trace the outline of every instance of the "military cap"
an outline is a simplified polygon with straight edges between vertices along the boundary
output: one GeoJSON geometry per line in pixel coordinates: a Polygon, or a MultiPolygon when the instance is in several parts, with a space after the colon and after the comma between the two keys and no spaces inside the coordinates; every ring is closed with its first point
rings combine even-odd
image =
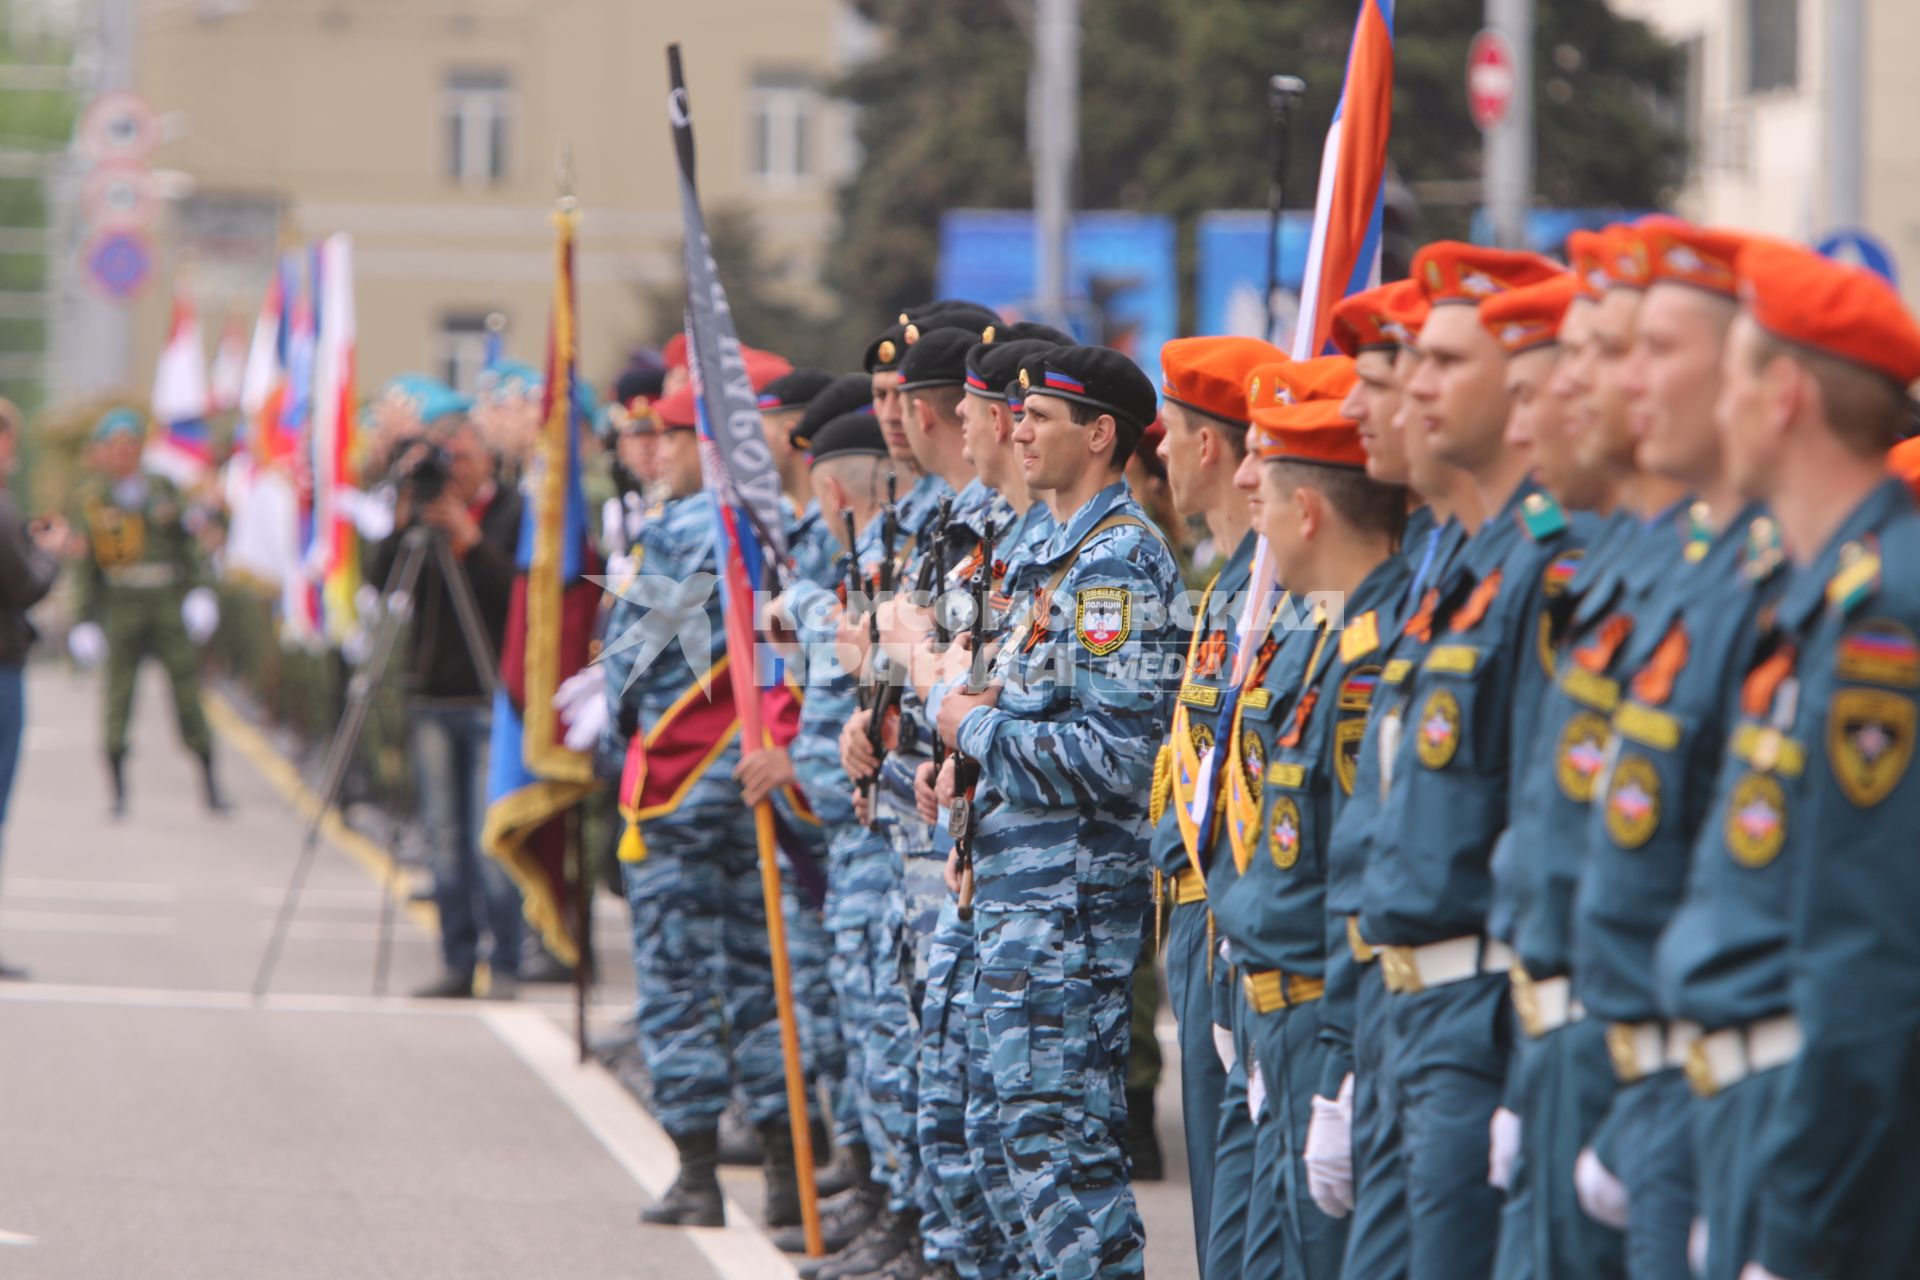
{"type": "Polygon", "coordinates": [[[1649,284],[1668,283],[1687,285],[1724,298],[1738,299],[1737,263],[1741,250],[1756,237],[1742,233],[1714,228],[1703,228],[1675,219],[1666,219],[1642,229],[1641,236],[1647,250],[1649,265],[1649,284]]]}
{"type": "Polygon", "coordinates": [[[1415,254],[1412,277],[1418,280],[1431,305],[1462,304],[1477,305],[1483,298],[1545,279],[1562,270],[1557,264],[1538,254],[1478,246],[1456,241],[1441,241],[1423,247],[1415,254]]]}
{"type": "Polygon", "coordinates": [[[488,402],[538,395],[545,385],[544,375],[521,361],[502,360],[482,370],[477,380],[476,400],[488,402]]]}
{"type": "Polygon", "coordinates": [[[1203,336],[1175,339],[1162,346],[1160,358],[1163,374],[1163,393],[1168,401],[1226,424],[1243,429],[1250,423],[1245,390],[1253,368],[1286,359],[1286,352],[1258,338],[1231,336],[1203,336]]]}
{"type": "Polygon", "coordinates": [[[1021,363],[1034,354],[1057,348],[1059,344],[1041,338],[977,343],[967,352],[965,387],[969,393],[988,398],[1004,398],[1009,386],[1016,383],[1021,363]]]}
{"type": "Polygon", "coordinates": [[[888,453],[884,431],[870,408],[844,413],[823,423],[806,446],[810,465],[838,456],[865,455],[884,458],[888,453]]]}
{"type": "Polygon", "coordinates": [[[944,326],[922,332],[909,348],[900,365],[900,390],[906,391],[945,386],[959,386],[965,383],[967,354],[979,341],[977,333],[970,329],[944,326]]]}
{"type": "Polygon", "coordinates": [[[1738,262],[1741,301],[1760,327],[1778,339],[1880,373],[1904,390],[1920,378],[1920,330],[1889,282],[1865,269],[1837,262],[1797,245],[1758,239],[1741,250],[1738,262]]]}
{"type": "Polygon", "coordinates": [[[835,375],[823,369],[809,367],[797,369],[773,379],[758,389],[758,407],[763,411],[777,411],[803,408],[835,381],[835,375]]]}
{"type": "Polygon", "coordinates": [[[1643,237],[1643,229],[1670,220],[1663,215],[1655,215],[1637,224],[1612,224],[1605,231],[1608,255],[1606,263],[1607,288],[1623,288],[1636,291],[1644,290],[1649,282],[1651,265],[1647,245],[1643,237]]]}
{"type": "Polygon", "coordinates": [[[686,382],[674,392],[656,401],[653,407],[653,421],[657,432],[663,434],[678,430],[692,430],[697,428],[697,406],[691,382],[686,382]]]}
{"type": "Polygon", "coordinates": [[[991,326],[991,337],[983,331],[982,340],[989,342],[1004,342],[1020,340],[1043,340],[1058,346],[1074,346],[1078,341],[1071,334],[1047,324],[1034,321],[1018,321],[1010,324],[991,326]]]}
{"type": "Polygon", "coordinates": [[[97,422],[92,433],[93,443],[103,443],[118,436],[131,434],[137,437],[144,437],[146,433],[145,419],[137,411],[127,408],[115,408],[105,413],[97,422]]]}
{"type": "Polygon", "coordinates": [[[1424,292],[1416,280],[1400,280],[1352,295],[1337,303],[1332,314],[1332,341],[1342,353],[1353,357],[1363,351],[1392,351],[1403,345],[1410,345],[1427,310],[1424,292]],[[1417,318],[1411,325],[1407,323],[1410,312],[1418,312],[1417,318]]]}
{"type": "Polygon", "coordinates": [[[883,331],[869,346],[863,358],[863,367],[868,374],[896,370],[907,348],[906,329],[909,322],[902,320],[883,331]]]}
{"type": "Polygon", "coordinates": [[[651,363],[642,364],[636,363],[624,370],[616,381],[613,398],[615,403],[632,409],[636,400],[653,400],[661,394],[665,375],[665,368],[651,363]]]}
{"type": "Polygon", "coordinates": [[[1034,353],[1022,361],[1016,381],[1026,396],[1052,396],[1107,413],[1133,432],[1135,440],[1157,416],[1157,398],[1151,382],[1131,359],[1117,350],[1100,346],[1078,345],[1034,353]]]}
{"type": "Polygon", "coordinates": [[[1581,229],[1570,232],[1566,244],[1566,251],[1572,271],[1578,277],[1582,296],[1596,299],[1607,288],[1607,264],[1609,253],[1608,237],[1604,231],[1581,229]]]}
{"type": "Polygon", "coordinates": [[[1561,322],[1570,304],[1581,288],[1580,279],[1571,272],[1561,272],[1540,282],[1489,297],[1479,307],[1482,324],[1511,356],[1557,343],[1561,322]]]}
{"type": "Polygon", "coordinates": [[[939,329],[952,328],[965,330],[978,341],[989,330],[994,330],[1002,323],[998,315],[990,310],[971,303],[950,303],[935,305],[917,313],[904,322],[903,337],[909,350],[918,343],[923,336],[939,329]]]}
{"type": "Polygon", "coordinates": [[[1368,456],[1361,442],[1356,421],[1343,415],[1342,404],[1358,379],[1353,358],[1337,354],[1308,360],[1270,363],[1256,368],[1249,377],[1247,392],[1252,421],[1248,447],[1263,460],[1286,460],[1364,470],[1368,456]]]}
{"type": "Polygon", "coordinates": [[[850,373],[838,377],[810,400],[800,419],[789,432],[789,440],[796,449],[808,450],[815,435],[830,422],[847,415],[861,413],[872,416],[872,393],[870,380],[866,374],[850,373]]]}

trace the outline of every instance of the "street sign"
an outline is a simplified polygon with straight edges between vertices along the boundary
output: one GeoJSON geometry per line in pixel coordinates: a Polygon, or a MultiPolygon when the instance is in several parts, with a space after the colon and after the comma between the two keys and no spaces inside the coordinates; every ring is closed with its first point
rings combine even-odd
{"type": "Polygon", "coordinates": [[[139,231],[113,231],[98,233],[89,241],[83,253],[83,261],[90,279],[96,288],[112,299],[123,301],[130,299],[142,289],[152,274],[153,256],[147,236],[139,231]]]}
{"type": "Polygon", "coordinates": [[[113,91],[96,97],[84,112],[79,132],[80,145],[84,153],[97,163],[123,162],[142,163],[148,158],[159,142],[159,128],[153,110],[143,98],[133,92],[113,91]]]}
{"type": "Polygon", "coordinates": [[[1484,132],[1490,132],[1505,122],[1511,109],[1516,89],[1515,56],[1508,39],[1496,30],[1487,27],[1476,34],[1469,47],[1467,75],[1468,104],[1473,122],[1484,132]]]}
{"type": "Polygon", "coordinates": [[[1860,229],[1845,229],[1830,233],[1816,243],[1816,251],[1825,257],[1863,267],[1879,275],[1892,284],[1898,285],[1898,273],[1891,253],[1884,243],[1870,233],[1860,229]]]}
{"type": "Polygon", "coordinates": [[[123,163],[103,164],[89,175],[83,188],[82,201],[89,225],[98,230],[141,230],[151,225],[157,205],[152,172],[142,165],[123,163]]]}

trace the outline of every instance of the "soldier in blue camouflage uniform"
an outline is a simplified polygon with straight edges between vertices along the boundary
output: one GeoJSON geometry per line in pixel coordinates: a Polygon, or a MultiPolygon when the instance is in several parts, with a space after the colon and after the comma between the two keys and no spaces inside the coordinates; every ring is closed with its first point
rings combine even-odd
{"type": "Polygon", "coordinates": [[[1637,1280],[1680,1280],[1691,1275],[1685,1250],[1694,1207],[1691,1146],[1686,1121],[1691,1096],[1680,1070],[1685,1033],[1662,1020],[1653,982],[1653,945],[1679,903],[1692,847],[1711,797],[1705,787],[1726,743],[1723,690],[1731,672],[1743,669],[1755,611],[1770,597],[1780,558],[1764,520],[1729,485],[1712,416],[1726,331],[1736,311],[1734,265],[1743,237],[1693,228],[1663,227],[1647,237],[1651,277],[1638,315],[1634,352],[1626,380],[1641,438],[1637,459],[1696,493],[1706,538],[1693,541],[1661,585],[1632,611],[1633,627],[1616,661],[1619,702],[1611,714],[1609,760],[1591,805],[1570,922],[1573,996],[1604,1032],[1613,1089],[1589,1150],[1579,1156],[1574,1180],[1588,1215],[1625,1231],[1625,1273],[1637,1280]],[[1749,538],[1760,533],[1759,554],[1750,554],[1749,538]]]}
{"type": "Polygon", "coordinates": [[[1029,484],[1047,490],[1061,525],[1034,565],[1048,580],[1024,606],[994,665],[997,683],[978,695],[956,688],[935,696],[941,737],[980,765],[975,855],[978,969],[971,1007],[970,1053],[987,1060],[986,1091],[968,1095],[969,1133],[974,1144],[1001,1143],[1032,1242],[1048,1274],[1070,1279],[1143,1274],[1142,1229],[1126,1174],[1122,1144],[1130,987],[1149,904],[1142,844],[1153,758],[1170,694],[1162,667],[1179,578],[1172,554],[1140,513],[1120,477],[1128,454],[1154,416],[1154,388],[1124,354],[1078,346],[1029,357],[1020,368],[1027,395],[1016,437],[1029,484]]]}
{"type": "Polygon", "coordinates": [[[1304,1145],[1328,1053],[1320,1018],[1329,950],[1325,850],[1334,815],[1354,784],[1357,747],[1379,674],[1380,608],[1400,591],[1406,568],[1391,555],[1407,511],[1403,489],[1370,480],[1355,423],[1341,412],[1355,378],[1351,357],[1332,356],[1255,370],[1248,395],[1252,424],[1248,454],[1237,475],[1273,557],[1274,572],[1293,592],[1274,609],[1228,731],[1224,774],[1229,842],[1240,878],[1212,905],[1235,979],[1234,1033],[1249,1079],[1249,1110],[1256,1116],[1256,1181],[1239,1275],[1250,1277],[1336,1277],[1343,1265],[1346,1225],[1316,1205],[1307,1187],[1304,1145]]]}
{"type": "Polygon", "coordinates": [[[1430,649],[1405,686],[1406,719],[1383,724],[1381,742],[1385,787],[1377,847],[1367,866],[1359,931],[1381,954],[1394,1046],[1390,1072],[1401,1121],[1411,1242],[1412,1277],[1485,1277],[1492,1264],[1502,1197],[1488,1184],[1488,1128],[1503,1088],[1509,1042],[1506,991],[1510,953],[1485,933],[1491,890],[1488,859],[1504,825],[1513,776],[1529,763],[1531,713],[1550,673],[1551,654],[1543,646],[1543,604],[1552,566],[1564,548],[1567,519],[1550,498],[1526,480],[1526,457],[1508,452],[1501,443],[1508,416],[1504,353],[1477,315],[1478,299],[1546,278],[1559,269],[1539,257],[1448,243],[1428,246],[1416,257],[1414,273],[1434,305],[1417,341],[1420,359],[1407,386],[1416,430],[1425,431],[1438,456],[1469,472],[1493,515],[1474,533],[1442,582],[1403,626],[1430,649]]]}
{"type": "MultiPolygon", "coordinates": [[[[633,922],[639,1037],[653,1089],[653,1112],[678,1147],[682,1170],[665,1197],[642,1212],[644,1222],[674,1225],[718,1225],[724,1214],[716,1178],[718,1120],[732,1093],[739,1092],[748,1121],[760,1129],[769,1156],[769,1218],[776,1223],[797,1213],[783,1066],[753,822],[734,774],[740,758],[736,731],[694,768],[669,811],[641,818],[622,846],[623,870],[633,922]]],[[[689,398],[679,411],[662,402],[663,456],[672,499],[660,519],[644,527],[634,554],[640,583],[609,624],[613,637],[625,636],[631,610],[644,614],[664,605],[662,579],[682,583],[684,609],[705,612],[708,642],[703,651],[687,652],[698,628],[678,625],[674,639],[646,665],[609,669],[614,723],[651,732],[704,681],[726,651],[719,596],[708,576],[717,574],[712,503],[704,492],[689,398]]]]}
{"type": "MultiPolygon", "coordinates": [[[[1214,1035],[1216,1009],[1225,1003],[1213,988],[1216,975],[1224,991],[1225,971],[1212,963],[1212,923],[1206,900],[1206,871],[1217,862],[1211,849],[1199,850],[1199,825],[1191,811],[1200,755],[1193,734],[1213,734],[1235,668],[1236,630],[1245,602],[1256,542],[1245,495],[1233,485],[1233,473],[1245,452],[1247,377],[1255,366],[1285,358],[1278,348],[1255,338],[1201,338],[1179,339],[1162,347],[1164,437],[1159,447],[1175,509],[1183,515],[1203,515],[1215,545],[1228,556],[1195,605],[1170,733],[1155,763],[1149,850],[1155,878],[1155,928],[1166,937],[1168,987],[1179,1031],[1183,1112],[1196,1241],[1204,1276],[1212,1228],[1215,1180],[1224,1171],[1232,1188],[1227,1218],[1237,1236],[1252,1182],[1251,1124],[1242,1108],[1229,1114],[1237,1133],[1248,1140],[1229,1143],[1230,1158],[1219,1162],[1216,1151],[1227,1074],[1214,1035]]],[[[1217,845],[1221,828],[1215,822],[1209,843],[1217,845]]]]}
{"type": "Polygon", "coordinates": [[[1700,1028],[1687,1053],[1707,1278],[1889,1277],[1909,1273],[1916,1244],[1913,1052],[1912,853],[1914,691],[1920,684],[1914,591],[1887,571],[1920,553],[1910,494],[1884,475],[1884,456],[1904,417],[1903,389],[1920,370],[1920,338],[1894,293],[1875,277],[1788,246],[1756,241],[1738,257],[1743,309],[1729,336],[1717,414],[1735,486],[1773,511],[1794,564],[1778,603],[1761,615],[1756,645],[1729,678],[1730,743],[1695,850],[1685,895],[1655,954],[1664,1013],[1700,1028]]]}

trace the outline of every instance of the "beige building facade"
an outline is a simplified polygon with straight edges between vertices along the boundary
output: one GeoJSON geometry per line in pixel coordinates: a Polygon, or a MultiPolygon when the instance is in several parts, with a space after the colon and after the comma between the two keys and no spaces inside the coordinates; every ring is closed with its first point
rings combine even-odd
{"type": "Polygon", "coordinates": [[[366,393],[401,371],[425,371],[470,387],[481,362],[488,314],[506,317],[508,354],[538,366],[543,357],[553,266],[551,214],[566,153],[582,212],[578,253],[582,370],[604,386],[636,343],[656,341],[643,291],[677,285],[681,237],[676,168],[665,115],[667,42],[680,41],[695,115],[701,193],[707,207],[750,211],[766,254],[798,297],[808,296],[833,227],[833,192],[853,161],[849,112],[824,93],[840,67],[862,51],[863,31],[835,0],[261,0],[143,3],[136,45],[135,88],[162,118],[166,140],[152,160],[172,198],[158,228],[162,271],[134,308],[133,381],[147,377],[164,334],[171,271],[184,265],[212,341],[227,316],[252,323],[278,248],[348,231],[355,242],[360,383],[366,393]]]}
{"type": "Polygon", "coordinates": [[[1617,10],[1645,20],[1687,51],[1689,75],[1682,105],[1695,154],[1679,211],[1696,219],[1814,242],[1852,221],[1886,247],[1893,257],[1908,304],[1920,311],[1920,86],[1911,55],[1920,44],[1920,4],[1912,0],[1611,0],[1617,10]],[[1858,219],[1849,218],[1834,188],[1836,119],[1848,119],[1850,95],[1858,95],[1860,172],[1858,219]],[[1862,26],[1859,57],[1833,57],[1834,4],[1853,5],[1862,26]]]}

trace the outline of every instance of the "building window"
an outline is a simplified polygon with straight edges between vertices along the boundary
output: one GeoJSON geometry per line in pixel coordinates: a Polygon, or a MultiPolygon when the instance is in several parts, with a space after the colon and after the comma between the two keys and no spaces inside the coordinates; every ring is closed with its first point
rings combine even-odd
{"type": "Polygon", "coordinates": [[[447,75],[443,98],[447,175],[464,185],[478,187],[498,184],[507,178],[509,128],[511,115],[511,92],[508,77],[504,70],[454,70],[447,75]]]}
{"type": "Polygon", "coordinates": [[[469,396],[475,391],[479,375],[486,366],[489,334],[487,325],[489,310],[444,314],[437,334],[434,362],[441,381],[469,396]]]}
{"type": "Polygon", "coordinates": [[[1799,0],[1747,0],[1748,18],[1748,89],[1751,94],[1794,88],[1798,81],[1799,27],[1799,0]]]}
{"type": "Polygon", "coordinates": [[[805,74],[765,71],[756,76],[749,94],[750,143],[748,152],[751,175],[758,182],[772,186],[797,186],[811,181],[815,168],[812,133],[819,99],[805,74]]]}

